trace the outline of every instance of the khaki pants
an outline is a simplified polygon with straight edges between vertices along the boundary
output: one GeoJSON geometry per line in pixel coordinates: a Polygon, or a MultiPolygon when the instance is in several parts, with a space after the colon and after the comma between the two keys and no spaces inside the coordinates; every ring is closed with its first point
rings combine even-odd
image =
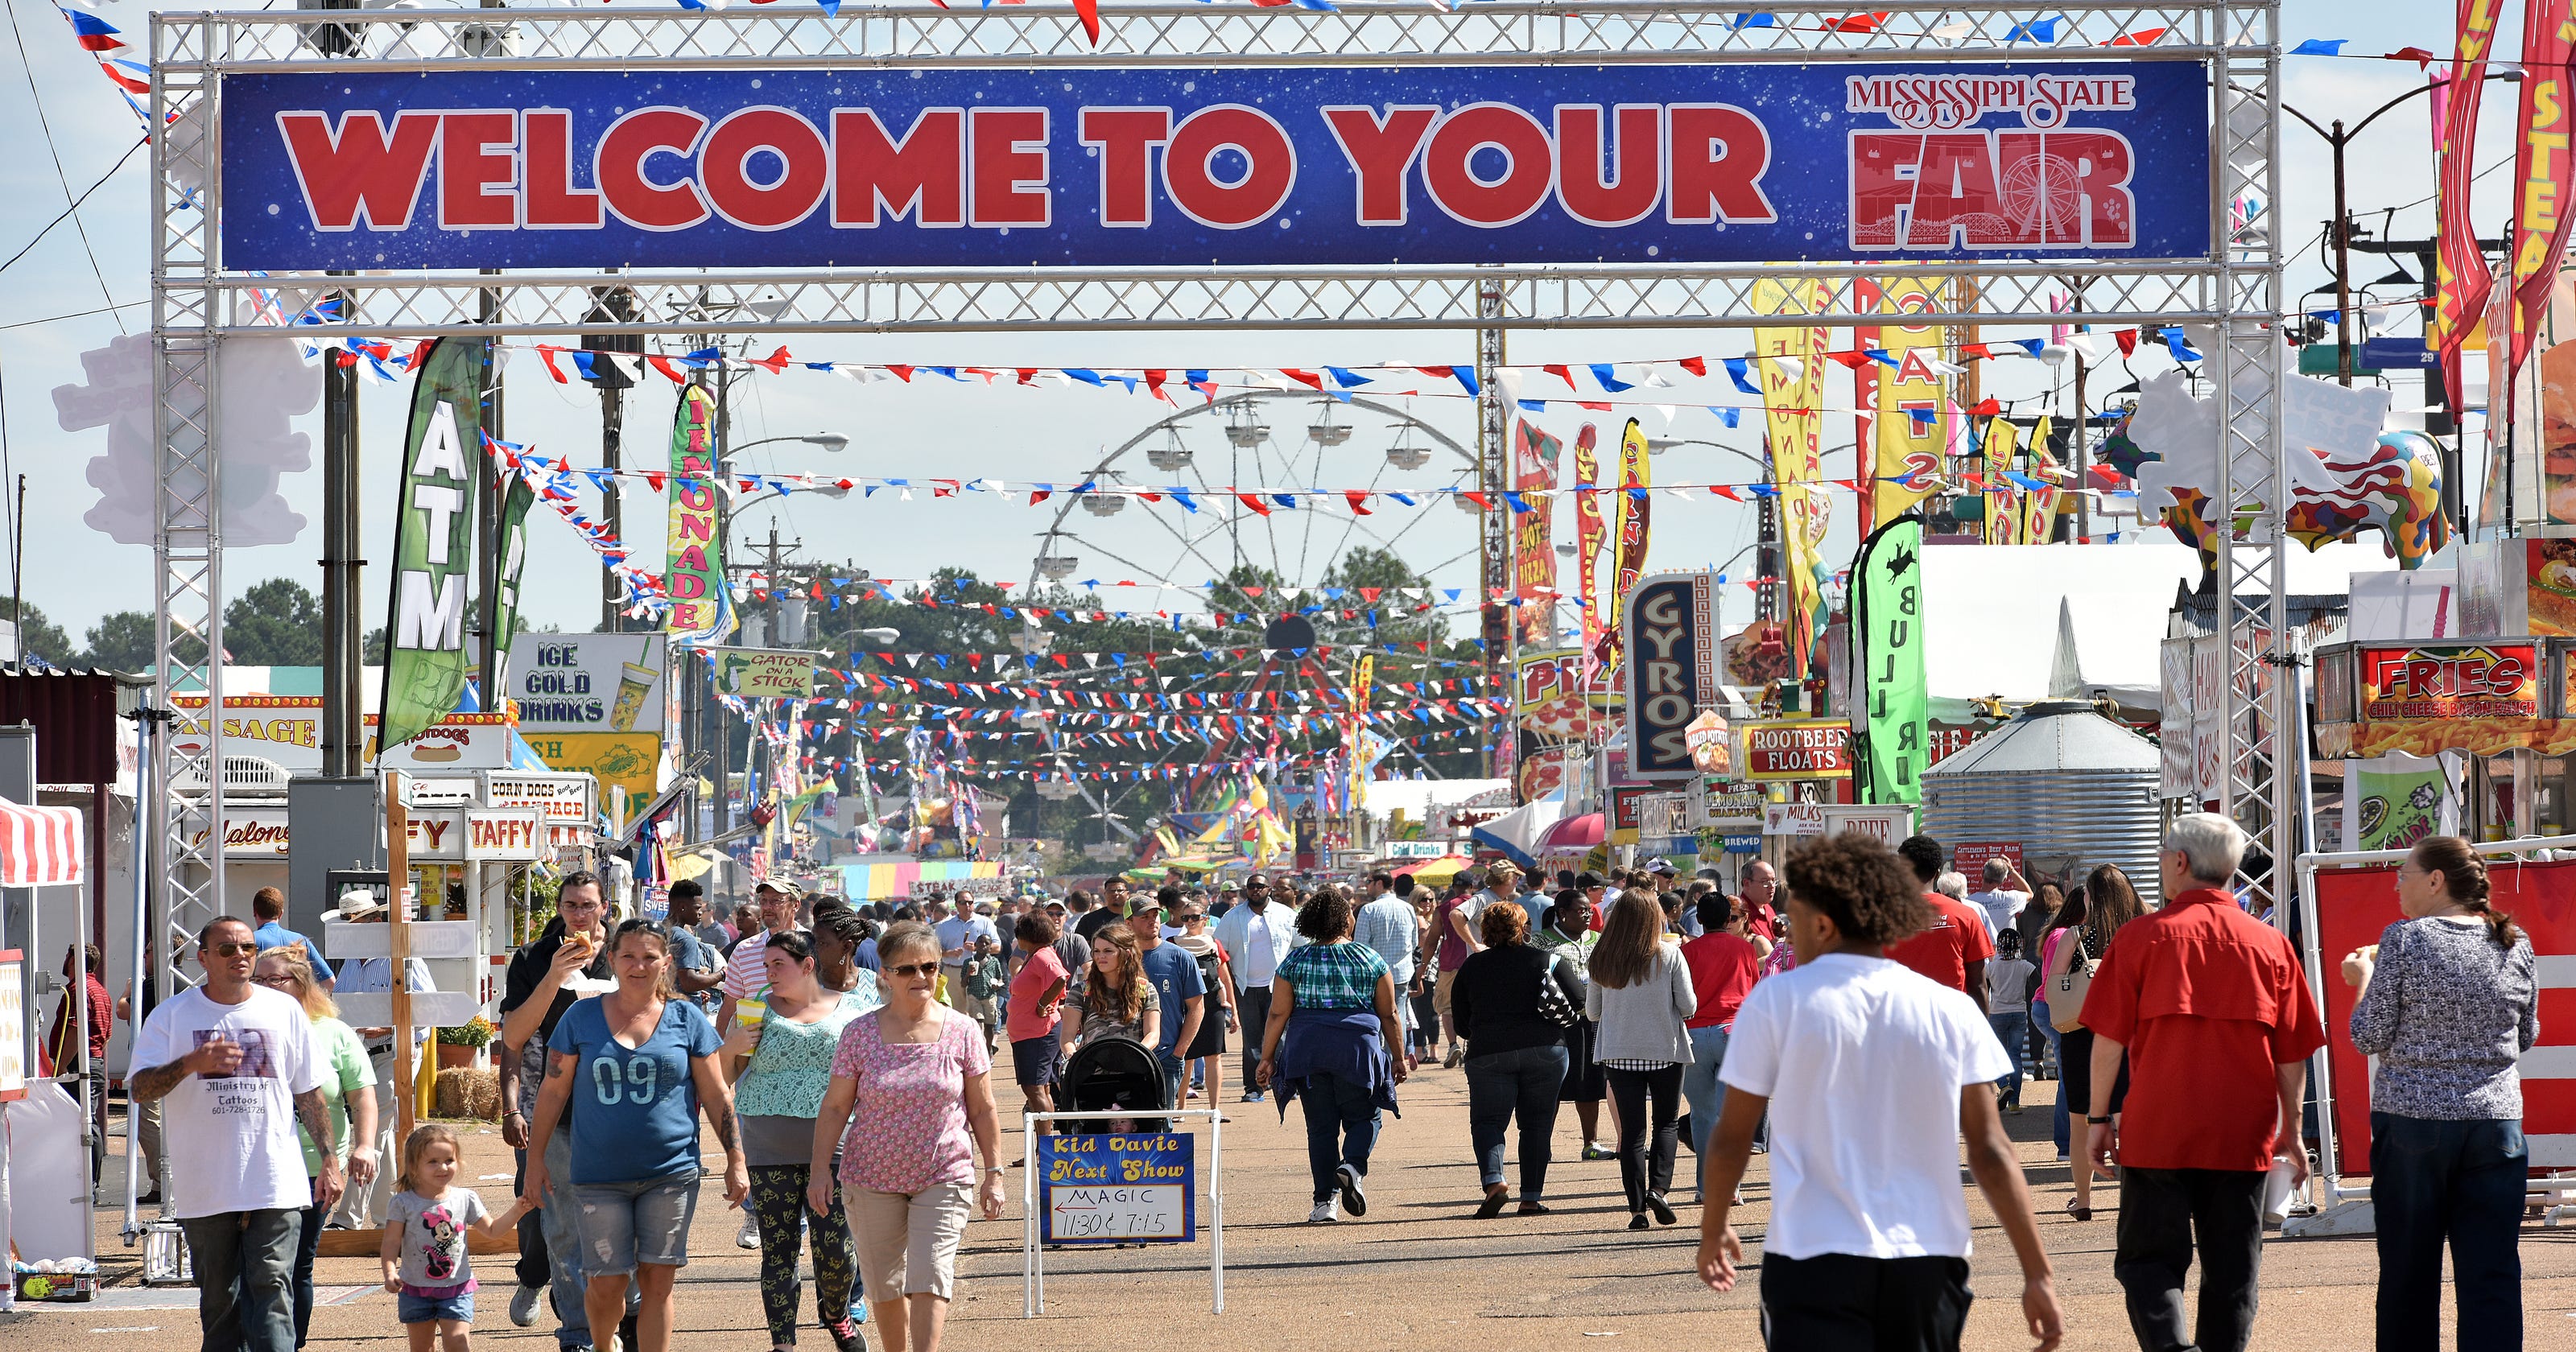
{"type": "Polygon", "coordinates": [[[853,1235],[863,1288],[872,1302],[889,1302],[914,1294],[928,1294],[953,1301],[956,1254],[969,1219],[973,1184],[959,1182],[934,1185],[916,1194],[888,1193],[843,1186],[843,1201],[853,1235]]]}

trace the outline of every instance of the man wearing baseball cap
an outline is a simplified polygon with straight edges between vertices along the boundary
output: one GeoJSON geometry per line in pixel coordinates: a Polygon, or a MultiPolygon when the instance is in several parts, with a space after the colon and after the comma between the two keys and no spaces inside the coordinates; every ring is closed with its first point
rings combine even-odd
{"type": "MultiPolygon", "coordinates": [[[[1243,903],[1228,911],[1215,927],[1216,942],[1232,957],[1228,967],[1235,984],[1239,1026],[1246,1030],[1262,1029],[1268,1022],[1273,983],[1280,963],[1296,944],[1296,919],[1289,906],[1272,902],[1267,875],[1255,871],[1243,883],[1243,903]]],[[[1242,1070],[1245,1102],[1260,1102],[1265,1096],[1253,1078],[1261,1055],[1260,1037],[1246,1035],[1242,1070]]]]}

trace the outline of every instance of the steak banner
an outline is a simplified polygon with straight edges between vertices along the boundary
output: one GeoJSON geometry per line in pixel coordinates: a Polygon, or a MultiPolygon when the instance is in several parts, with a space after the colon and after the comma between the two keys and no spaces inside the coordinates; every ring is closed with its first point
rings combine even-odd
{"type": "Polygon", "coordinates": [[[1041,266],[1834,261],[1857,257],[2184,258],[2210,254],[2207,73],[2196,62],[1780,64],[1618,68],[1426,66],[1391,69],[1081,70],[471,71],[263,73],[221,76],[222,259],[231,270],[595,267],[1041,266]]]}

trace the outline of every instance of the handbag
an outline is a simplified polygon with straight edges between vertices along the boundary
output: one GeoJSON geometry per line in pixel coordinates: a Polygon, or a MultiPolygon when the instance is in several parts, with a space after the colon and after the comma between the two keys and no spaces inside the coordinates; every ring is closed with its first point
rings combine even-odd
{"type": "Polygon", "coordinates": [[[1561,954],[1553,959],[1542,973],[1537,1000],[1539,1014],[1549,1022],[1558,1028],[1573,1028],[1578,1021],[1578,1014],[1556,979],[1557,967],[1566,961],[1561,954]]]}
{"type": "Polygon", "coordinates": [[[2051,1025],[2061,1033],[2076,1031],[2080,1026],[2084,1002],[2101,960],[2090,955],[2082,929],[2077,929],[2076,937],[2082,961],[2067,971],[2048,978],[2048,1000],[2051,1025]]]}

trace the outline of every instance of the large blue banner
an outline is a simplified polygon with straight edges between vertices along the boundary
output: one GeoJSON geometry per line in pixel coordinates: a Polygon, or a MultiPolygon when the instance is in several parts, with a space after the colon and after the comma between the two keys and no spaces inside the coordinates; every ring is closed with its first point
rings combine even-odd
{"type": "Polygon", "coordinates": [[[253,74],[222,78],[222,264],[232,271],[602,266],[879,267],[1510,263],[1734,263],[1881,258],[2181,259],[2212,250],[2206,68],[2181,61],[2055,63],[1076,71],[492,72],[253,74]]]}

